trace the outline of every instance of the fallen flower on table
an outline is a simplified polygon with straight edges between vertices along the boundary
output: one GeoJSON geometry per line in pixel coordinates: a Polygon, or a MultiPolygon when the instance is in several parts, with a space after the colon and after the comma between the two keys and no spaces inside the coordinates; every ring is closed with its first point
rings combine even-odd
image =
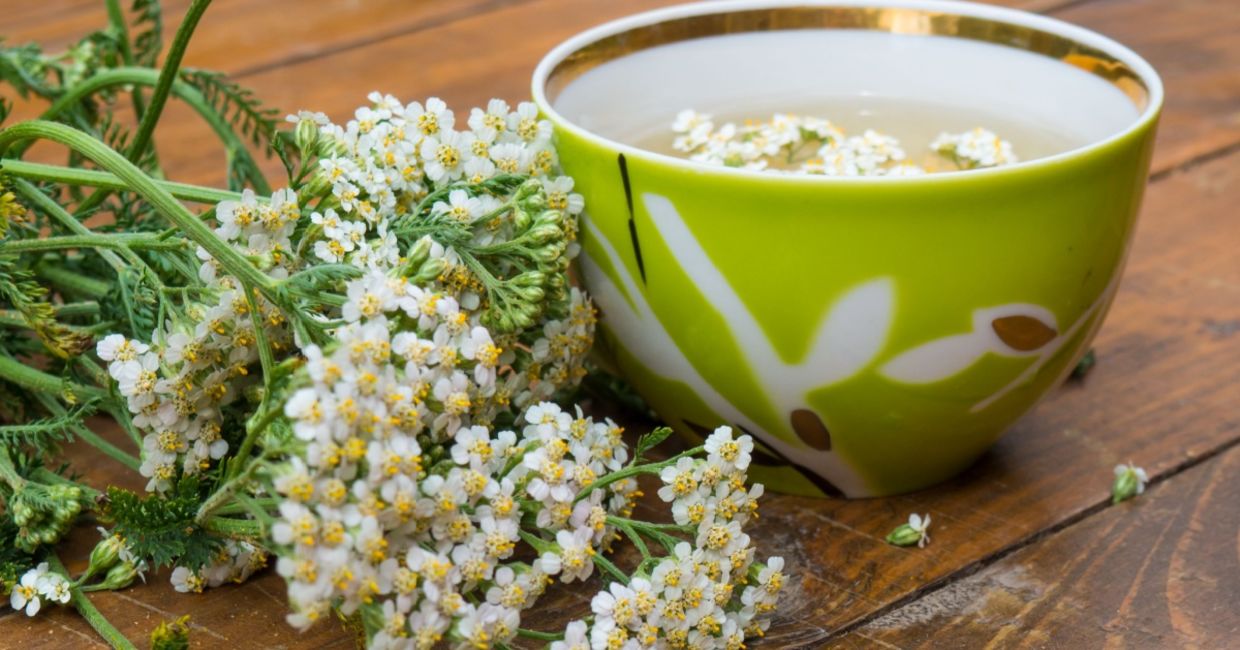
{"type": "Polygon", "coordinates": [[[1131,463],[1125,464],[1119,464],[1114,469],[1115,478],[1112,487],[1112,503],[1120,503],[1144,492],[1148,479],[1146,470],[1131,463]]]}
{"type": "Polygon", "coordinates": [[[928,531],[931,521],[930,514],[921,515],[914,513],[909,515],[908,522],[897,527],[886,537],[886,541],[897,546],[909,546],[916,545],[920,548],[924,548],[930,541],[928,531]]]}

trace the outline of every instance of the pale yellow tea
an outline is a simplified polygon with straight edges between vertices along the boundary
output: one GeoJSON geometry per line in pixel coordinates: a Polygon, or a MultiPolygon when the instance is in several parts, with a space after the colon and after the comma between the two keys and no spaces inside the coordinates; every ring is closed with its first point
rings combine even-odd
{"type": "Polygon", "coordinates": [[[743,108],[732,106],[714,112],[683,111],[651,120],[649,125],[633,129],[626,143],[653,152],[728,166],[835,175],[873,175],[873,171],[897,168],[907,174],[910,166],[923,172],[940,172],[996,166],[1055,155],[1086,144],[1085,140],[1055,128],[993,111],[898,98],[854,96],[802,104],[763,98],[743,108]],[[862,167],[830,166],[834,158],[837,162],[858,160],[862,167]],[[865,167],[865,156],[876,166],[865,167]]]}

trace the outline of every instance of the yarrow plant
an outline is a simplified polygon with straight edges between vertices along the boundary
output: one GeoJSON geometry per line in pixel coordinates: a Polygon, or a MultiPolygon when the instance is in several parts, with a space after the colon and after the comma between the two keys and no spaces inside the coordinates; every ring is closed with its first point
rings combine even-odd
{"type": "Polygon", "coordinates": [[[672,125],[674,150],[697,162],[744,169],[798,174],[834,176],[915,176],[933,172],[975,169],[1012,164],[1019,161],[1010,144],[982,127],[958,134],[942,133],[929,146],[931,155],[921,164],[909,157],[896,138],[868,128],[860,135],[847,136],[841,128],[823,118],[776,113],[768,120],[748,120],[739,125],[730,121],[718,126],[711,115],[687,109],[677,115],[672,125]]]}
{"type": "MultiPolygon", "coordinates": [[[[208,2],[195,0],[161,68],[152,68],[161,50],[158,4],[138,0],[129,15],[109,0],[110,25],[61,56],[29,46],[0,50],[0,76],[23,97],[48,100],[42,118],[0,129],[0,411],[8,423],[0,428],[0,578],[12,607],[33,616],[50,603],[74,605],[113,647],[133,647],[81,594],[122,588],[159,570],[183,594],[244,580],[271,565],[287,582],[291,625],[302,629],[340,614],[372,648],[505,647],[521,636],[557,647],[737,648],[765,631],[785,577],[779,557],[759,562],[746,529],[763,489],[746,481],[753,441],[722,426],[701,445],[659,461],[648,456],[671,432],[660,428],[629,447],[614,421],[594,418],[566,401],[585,376],[597,315],[589,297],[569,281],[583,199],[560,169],[549,126],[532,104],[496,101],[459,115],[438,99],[407,103],[377,92],[342,125],[319,113],[301,112],[282,121],[248,92],[215,73],[179,68],[185,44],[208,2]],[[228,190],[165,182],[150,135],[170,96],[203,114],[228,151],[228,190]],[[588,616],[559,631],[521,626],[546,590],[597,577],[604,581],[588,616]],[[60,443],[78,439],[143,477],[143,490],[85,485],[63,461],[60,443]],[[83,574],[70,578],[58,559],[56,544],[88,512],[106,525],[83,574]],[[667,524],[635,517],[641,476],[660,481],[667,524]],[[36,139],[59,143],[71,150],[68,167],[29,162],[21,157],[36,139]],[[249,149],[280,161],[285,187],[271,187],[249,149]],[[115,420],[125,439],[118,442],[95,433],[93,415],[115,420]],[[138,116],[132,128],[113,116],[121,100],[138,116]],[[637,563],[618,562],[612,551],[623,545],[636,549],[637,563]]],[[[161,627],[152,638],[158,647],[177,647],[189,630],[181,621],[161,627]]]]}

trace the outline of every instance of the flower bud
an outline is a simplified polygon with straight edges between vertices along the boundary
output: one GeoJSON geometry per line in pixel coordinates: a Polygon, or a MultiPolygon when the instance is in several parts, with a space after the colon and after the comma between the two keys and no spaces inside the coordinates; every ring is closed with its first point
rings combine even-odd
{"type": "Polygon", "coordinates": [[[910,546],[918,544],[922,536],[920,532],[915,530],[907,524],[902,524],[896,528],[886,537],[886,541],[897,546],[910,546]]]}
{"type": "Polygon", "coordinates": [[[416,285],[420,285],[435,279],[442,274],[446,267],[445,261],[441,258],[426,261],[409,280],[416,285]]]}
{"type": "Polygon", "coordinates": [[[517,189],[514,195],[515,200],[519,202],[524,202],[537,201],[539,196],[543,195],[541,181],[532,178],[522,183],[517,189]]]}
{"type": "Polygon", "coordinates": [[[124,547],[124,543],[119,535],[112,534],[106,537],[97,544],[90,554],[89,565],[81,579],[84,580],[101,572],[108,571],[119,561],[121,551],[124,547]]]}
{"type": "Polygon", "coordinates": [[[541,286],[546,280],[546,275],[537,271],[528,271],[519,274],[511,278],[510,282],[515,286],[522,287],[541,286]]]}
{"type": "Polygon", "coordinates": [[[523,231],[527,229],[532,222],[532,218],[529,212],[521,206],[519,204],[512,212],[512,222],[515,229],[519,231],[523,231]]]}
{"type": "Polygon", "coordinates": [[[429,257],[433,244],[433,240],[428,236],[424,236],[418,240],[408,252],[406,259],[407,268],[411,269],[419,269],[426,261],[429,257]]]}
{"type": "Polygon", "coordinates": [[[131,584],[138,574],[138,569],[136,565],[131,562],[126,561],[122,561],[111,567],[105,576],[104,580],[93,587],[99,590],[114,590],[123,588],[131,584]]]}
{"type": "Polygon", "coordinates": [[[542,301],[545,296],[545,291],[540,287],[532,286],[530,287],[522,287],[518,289],[519,295],[525,300],[532,303],[536,303],[542,301]]]}
{"type": "Polygon", "coordinates": [[[294,135],[294,141],[296,145],[301,152],[313,152],[319,137],[319,128],[313,119],[308,119],[304,118],[299,120],[295,128],[294,135]]]}
{"type": "Polygon", "coordinates": [[[537,225],[528,232],[527,236],[536,244],[543,244],[561,238],[563,234],[559,227],[552,225],[537,225]]]}
{"type": "Polygon", "coordinates": [[[553,263],[562,258],[564,250],[563,245],[546,245],[538,249],[534,252],[533,256],[537,261],[547,263],[553,263]]]}

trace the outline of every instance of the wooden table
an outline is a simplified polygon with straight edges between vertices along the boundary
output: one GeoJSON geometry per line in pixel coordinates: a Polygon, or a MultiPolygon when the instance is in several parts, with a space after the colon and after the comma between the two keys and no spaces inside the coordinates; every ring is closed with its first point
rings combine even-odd
{"type": "MultiPolygon", "coordinates": [[[[764,647],[1236,647],[1240,621],[1240,360],[1240,3],[1235,0],[1002,0],[1089,27],[1118,39],[1148,58],[1164,77],[1168,97],[1144,211],[1122,290],[1096,343],[1100,363],[1084,381],[1068,383],[1025,419],[967,474],[935,489],[900,497],[860,501],[767,496],[755,535],[762,554],[782,554],[794,575],[764,647]],[[1153,482],[1145,495],[1114,507],[1108,501],[1112,466],[1129,460],[1147,468],[1153,482]],[[882,537],[912,511],[933,515],[933,543],[924,550],[892,547],[882,537]]],[[[523,100],[533,64],[555,43],[590,24],[668,2],[664,0],[216,0],[187,55],[192,66],[225,70],[282,110],[321,109],[342,122],[375,88],[409,101],[437,94],[459,110],[495,96],[523,100]]],[[[348,647],[352,638],[330,623],[300,636],[284,624],[283,582],[270,572],[243,584],[193,596],[174,593],[164,575],[149,576],[150,583],[91,597],[120,630],[141,642],[160,619],[192,613],[195,643],[205,647],[348,647]]],[[[104,22],[102,3],[95,0],[8,1],[0,29],[9,40],[37,39],[54,48],[104,22]]],[[[158,132],[161,157],[174,180],[222,184],[222,153],[184,107],[173,105],[158,132]]],[[[62,607],[30,620],[5,608],[0,615],[0,647],[88,647],[102,644],[82,620],[62,607]]],[[[570,593],[557,606],[561,618],[532,624],[545,630],[587,609],[587,595],[570,593]]],[[[122,472],[99,459],[88,465],[87,478],[100,485],[122,472]]],[[[94,533],[82,533],[70,548],[80,570],[94,533]]],[[[171,23],[183,13],[188,0],[167,2],[171,23]]]]}

